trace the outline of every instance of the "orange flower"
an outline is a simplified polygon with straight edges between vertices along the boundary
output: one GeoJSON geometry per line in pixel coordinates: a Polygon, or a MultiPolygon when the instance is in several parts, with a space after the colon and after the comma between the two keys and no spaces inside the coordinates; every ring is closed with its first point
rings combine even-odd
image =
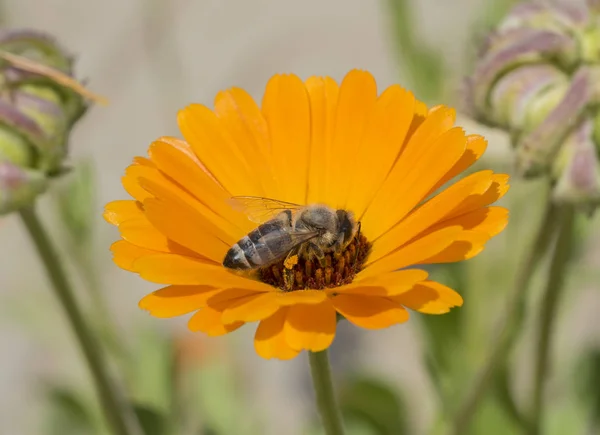
{"type": "Polygon", "coordinates": [[[408,321],[408,309],[439,315],[464,302],[454,290],[427,279],[428,273],[414,266],[467,260],[482,251],[486,242],[505,228],[508,213],[505,208],[489,206],[508,191],[508,176],[487,170],[471,174],[434,195],[440,187],[472,165],[486,149],[486,139],[453,126],[456,113],[443,105],[430,109],[397,84],[378,95],[374,78],[367,72],[353,70],[338,85],[332,78],[312,77],[303,82],[295,75],[276,75],[269,81],[260,108],[244,90],[235,88],[217,94],[213,110],[195,103],[179,112],[178,122],[185,141],[165,136],[150,144],[149,158],[136,157],[123,178],[123,186],[134,199],[113,202],[106,205],[105,218],[119,228],[122,239],[111,246],[116,264],[152,282],[169,285],[143,298],[139,305],[157,317],[172,317],[194,312],[188,328],[214,336],[226,334],[249,322],[259,322],[254,341],[257,353],[265,358],[293,359],[301,350],[320,351],[329,347],[336,333],[336,312],[360,328],[377,329],[408,321]],[[280,261],[258,270],[233,272],[222,265],[229,248],[258,226],[228,201],[232,196],[266,197],[302,205],[319,204],[350,211],[361,227],[339,250],[318,261],[301,255],[292,262],[280,261]],[[292,284],[280,275],[291,273],[292,284]]]}

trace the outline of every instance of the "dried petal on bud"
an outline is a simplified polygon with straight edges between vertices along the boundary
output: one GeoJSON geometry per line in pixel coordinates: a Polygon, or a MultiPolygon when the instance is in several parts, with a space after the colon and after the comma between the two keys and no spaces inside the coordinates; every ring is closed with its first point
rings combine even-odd
{"type": "Polygon", "coordinates": [[[490,96],[491,117],[485,120],[488,124],[508,129],[512,128],[522,130],[531,117],[529,109],[533,103],[537,101],[542,93],[547,93],[549,89],[560,89],[563,93],[568,87],[569,79],[566,74],[548,64],[524,65],[506,74],[495,84],[490,96]]]}
{"type": "Polygon", "coordinates": [[[593,88],[590,78],[590,71],[588,67],[582,67],[574,76],[569,88],[559,102],[535,129],[519,140],[517,155],[517,169],[523,176],[534,176],[548,171],[562,143],[575,126],[579,124],[594,95],[593,88]]]}
{"type": "MultiPolygon", "coordinates": [[[[55,39],[44,33],[26,29],[19,29],[5,31],[0,33],[0,49],[12,53],[24,56],[30,59],[59,70],[70,75],[73,60],[72,56],[68,53],[57,43],[55,39]]],[[[30,77],[30,74],[21,70],[14,71],[25,75],[25,77],[30,77]]]]}
{"type": "Polygon", "coordinates": [[[593,129],[591,121],[584,121],[569,137],[564,143],[560,153],[555,163],[554,171],[559,177],[553,193],[554,199],[560,202],[565,202],[591,209],[600,204],[600,164],[596,147],[593,141],[593,129]]]}
{"type": "Polygon", "coordinates": [[[26,169],[8,162],[0,162],[0,215],[8,213],[19,209],[31,203],[39,194],[44,192],[48,185],[48,178],[41,172],[34,170],[26,169]]]}

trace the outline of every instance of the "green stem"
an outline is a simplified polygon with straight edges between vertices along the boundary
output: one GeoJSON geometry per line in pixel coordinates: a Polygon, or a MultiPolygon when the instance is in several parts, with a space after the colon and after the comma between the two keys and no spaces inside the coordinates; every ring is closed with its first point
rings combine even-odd
{"type": "Polygon", "coordinates": [[[312,378],[317,402],[318,411],[320,415],[325,431],[326,435],[343,435],[344,432],[340,412],[336,403],[327,351],[327,350],[319,352],[308,352],[312,378]]]}
{"type": "Polygon", "coordinates": [[[535,370],[532,403],[531,426],[529,434],[538,435],[542,433],[542,424],[544,405],[544,389],[548,374],[548,367],[552,334],[557,316],[557,312],[565,278],[565,272],[572,248],[574,219],[574,211],[571,207],[565,206],[562,211],[559,233],[552,257],[545,291],[542,297],[538,321],[538,335],[535,360],[535,370]]]}
{"type": "Polygon", "coordinates": [[[56,296],[63,308],[83,353],[96,386],[97,392],[113,434],[118,435],[129,435],[130,432],[120,408],[119,396],[109,377],[106,365],[97,342],[93,336],[76,301],[73,291],[53,245],[33,208],[26,209],[20,211],[21,217],[35,245],[42,260],[56,296]]]}
{"type": "Polygon", "coordinates": [[[491,384],[498,369],[509,355],[516,341],[524,319],[527,290],[536,269],[545,252],[552,237],[557,220],[556,208],[548,198],[543,220],[532,245],[518,272],[513,291],[508,300],[505,315],[500,324],[499,331],[488,353],[488,358],[483,367],[475,376],[470,388],[467,392],[463,401],[460,405],[451,426],[450,435],[464,435],[467,431],[471,421],[481,403],[484,396],[491,384]]]}
{"type": "Polygon", "coordinates": [[[95,315],[95,323],[100,336],[108,346],[109,350],[113,352],[123,369],[127,371],[129,364],[129,357],[126,346],[111,319],[110,310],[106,299],[102,293],[101,289],[100,280],[95,268],[91,255],[91,247],[87,244],[80,246],[75,246],[76,241],[70,245],[73,253],[74,252],[74,259],[88,288],[92,306],[92,311],[95,315]]]}

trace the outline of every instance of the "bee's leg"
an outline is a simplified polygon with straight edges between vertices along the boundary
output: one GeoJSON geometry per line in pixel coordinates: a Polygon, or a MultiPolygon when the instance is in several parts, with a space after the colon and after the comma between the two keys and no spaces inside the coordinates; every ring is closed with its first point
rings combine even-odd
{"type": "Polygon", "coordinates": [[[288,252],[283,264],[284,264],[283,274],[286,291],[292,291],[294,284],[294,266],[298,263],[299,248],[297,247],[288,252]]]}
{"type": "Polygon", "coordinates": [[[309,251],[310,256],[313,256],[317,258],[319,262],[321,267],[326,267],[325,256],[324,252],[320,246],[314,243],[309,243],[307,248],[309,251]]]}

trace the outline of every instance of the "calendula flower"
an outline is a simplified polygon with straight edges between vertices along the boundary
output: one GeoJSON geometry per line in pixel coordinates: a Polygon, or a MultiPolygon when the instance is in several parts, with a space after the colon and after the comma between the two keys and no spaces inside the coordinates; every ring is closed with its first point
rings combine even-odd
{"type": "Polygon", "coordinates": [[[312,77],[304,82],[294,75],[275,75],[268,83],[260,107],[243,89],[235,88],[217,94],[213,109],[195,103],[179,112],[178,122],[185,141],[166,136],[150,144],[149,158],[137,157],[127,169],[122,183],[134,200],[115,201],[106,205],[105,218],[119,228],[122,239],[111,246],[116,264],[152,282],[169,285],[143,298],[139,306],[160,318],[193,313],[188,328],[214,336],[226,334],[250,322],[259,322],[254,341],[257,353],[264,358],[291,359],[303,350],[320,351],[329,347],[335,337],[337,313],[360,328],[377,329],[408,321],[410,310],[437,315],[463,303],[459,294],[442,284],[429,280],[423,265],[467,260],[482,251],[486,242],[507,225],[507,209],[489,206],[506,193],[508,176],[487,170],[474,173],[445,188],[441,187],[476,162],[486,149],[486,140],[454,126],[455,111],[442,105],[431,109],[397,84],[378,94],[374,78],[369,73],[355,70],[347,74],[340,86],[329,77],[312,77]],[[269,197],[301,206],[319,204],[351,213],[353,224],[336,250],[319,259],[298,253],[262,267],[252,267],[257,257],[246,257],[246,270],[233,271],[223,265],[227,252],[248,234],[257,247],[261,233],[252,233],[258,225],[243,211],[231,206],[230,197],[269,197]]]}

